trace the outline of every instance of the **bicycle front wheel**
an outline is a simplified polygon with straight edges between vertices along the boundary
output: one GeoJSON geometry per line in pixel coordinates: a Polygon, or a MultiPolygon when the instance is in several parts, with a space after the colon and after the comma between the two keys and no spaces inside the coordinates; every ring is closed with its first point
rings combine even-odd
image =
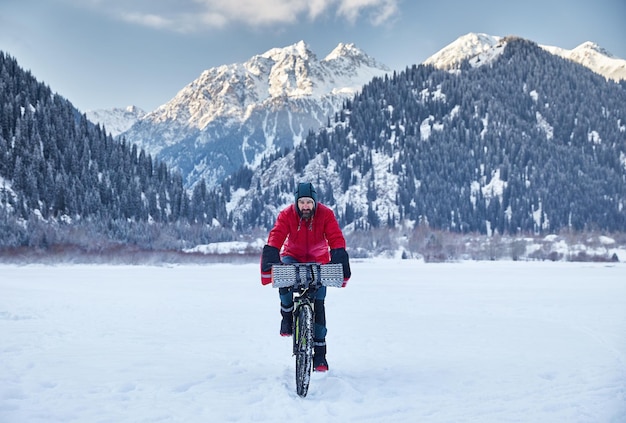
{"type": "Polygon", "coordinates": [[[313,332],[314,328],[313,311],[310,304],[302,304],[298,309],[295,320],[294,331],[294,338],[295,344],[294,352],[296,360],[296,382],[297,394],[303,398],[307,395],[310,379],[312,365],[313,347],[313,332]]]}

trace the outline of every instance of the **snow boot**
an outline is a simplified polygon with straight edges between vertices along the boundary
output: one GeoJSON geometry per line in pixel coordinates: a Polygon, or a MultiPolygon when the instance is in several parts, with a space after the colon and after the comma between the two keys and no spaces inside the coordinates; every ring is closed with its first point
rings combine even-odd
{"type": "Polygon", "coordinates": [[[280,328],[280,336],[287,337],[292,336],[293,332],[293,303],[291,306],[287,307],[281,304],[281,312],[282,318],[280,328]]]}
{"type": "Polygon", "coordinates": [[[325,340],[319,340],[315,339],[314,342],[313,371],[318,372],[325,372],[329,370],[328,363],[326,359],[326,345],[325,340]]]}

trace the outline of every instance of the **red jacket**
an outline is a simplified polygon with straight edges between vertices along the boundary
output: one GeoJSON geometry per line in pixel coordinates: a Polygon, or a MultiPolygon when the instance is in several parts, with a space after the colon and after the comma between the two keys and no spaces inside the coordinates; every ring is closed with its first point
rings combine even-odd
{"type": "MultiPolygon", "coordinates": [[[[313,262],[325,264],[330,262],[330,249],[346,248],[346,242],[333,211],[322,203],[317,203],[313,217],[308,221],[300,218],[297,212],[295,204],[290,205],[280,212],[274,226],[270,232],[267,244],[281,250],[281,257],[290,256],[300,262],[313,262]]],[[[270,272],[262,272],[262,283],[266,284],[271,282],[270,272]]]]}

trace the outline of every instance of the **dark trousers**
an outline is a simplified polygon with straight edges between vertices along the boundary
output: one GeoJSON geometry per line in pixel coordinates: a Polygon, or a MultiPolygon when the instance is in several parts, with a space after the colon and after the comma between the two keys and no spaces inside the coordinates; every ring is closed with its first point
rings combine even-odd
{"type": "MultiPolygon", "coordinates": [[[[325,338],[327,333],[325,313],[325,306],[324,302],[327,288],[323,285],[316,293],[314,303],[314,313],[315,323],[314,336],[316,343],[325,342],[325,338]]],[[[279,288],[279,294],[282,310],[288,310],[293,308],[293,294],[289,288],[279,288]]],[[[292,257],[286,256],[282,258],[282,262],[286,264],[296,263],[297,261],[292,257]]]]}

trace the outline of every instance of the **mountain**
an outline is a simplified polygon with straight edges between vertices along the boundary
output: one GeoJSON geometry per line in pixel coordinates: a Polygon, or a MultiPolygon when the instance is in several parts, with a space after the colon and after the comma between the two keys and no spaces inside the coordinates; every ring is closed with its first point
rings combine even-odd
{"type": "Polygon", "coordinates": [[[209,186],[215,186],[225,177],[235,172],[243,165],[254,168],[268,155],[299,144],[311,130],[327,125],[330,117],[368,81],[389,71],[387,67],[379,63],[352,44],[340,44],[320,61],[305,42],[301,41],[285,48],[276,48],[250,58],[247,62],[216,67],[207,70],[180,91],[173,99],[141,118],[127,131],[122,134],[125,139],[140,146],[182,172],[187,186],[192,186],[204,177],[209,186]]]}
{"type": "MultiPolygon", "coordinates": [[[[220,66],[206,70],[200,76],[185,87],[169,102],[143,116],[116,109],[109,115],[102,111],[87,116],[101,123],[115,135],[121,134],[130,142],[135,143],[182,173],[187,187],[191,187],[204,178],[209,187],[215,187],[226,177],[244,166],[255,169],[262,159],[285,148],[292,148],[300,144],[310,130],[315,130],[328,124],[328,120],[365,84],[374,77],[386,74],[390,70],[352,44],[340,44],[320,61],[303,40],[293,45],[282,48],[274,48],[243,63],[220,66]]],[[[459,38],[426,60],[423,64],[445,69],[453,68],[467,58],[472,65],[489,63],[501,52],[505,42],[503,37],[477,33],[470,33],[459,38]]],[[[626,79],[626,61],[613,56],[593,43],[587,42],[571,51],[549,46],[542,46],[546,51],[581,64],[610,79],[626,79]]]]}
{"type": "MultiPolygon", "coordinates": [[[[618,83],[599,75],[582,65],[553,54],[531,41],[515,37],[496,39],[487,37],[458,49],[466,56],[453,72],[427,64],[416,66],[394,75],[374,78],[337,114],[331,124],[310,135],[293,150],[258,168],[251,174],[240,173],[224,183],[231,219],[237,228],[270,227],[278,210],[293,201],[292,193],[296,182],[307,179],[317,185],[320,200],[334,208],[343,227],[350,231],[362,231],[382,227],[423,227],[463,233],[508,234],[595,230],[626,231],[626,163],[626,81],[618,83]]],[[[450,62],[451,55],[441,53],[440,58],[450,62]]]]}
{"type": "MultiPolygon", "coordinates": [[[[506,42],[505,37],[489,35],[482,33],[470,33],[460,37],[424,61],[425,65],[432,65],[438,68],[445,69],[455,68],[462,62],[468,58],[474,65],[488,63],[492,57],[500,52],[506,42]]],[[[568,50],[552,46],[540,45],[540,47],[553,54],[580,64],[609,79],[617,81],[626,79],[626,61],[616,57],[606,50],[591,42],[586,42],[572,50],[568,50]]]]}
{"type": "Polygon", "coordinates": [[[87,110],[85,113],[88,119],[92,122],[99,124],[105,128],[108,133],[115,137],[126,131],[136,122],[143,117],[147,113],[143,110],[135,106],[129,106],[125,108],[102,109],[94,110],[87,110]]]}

